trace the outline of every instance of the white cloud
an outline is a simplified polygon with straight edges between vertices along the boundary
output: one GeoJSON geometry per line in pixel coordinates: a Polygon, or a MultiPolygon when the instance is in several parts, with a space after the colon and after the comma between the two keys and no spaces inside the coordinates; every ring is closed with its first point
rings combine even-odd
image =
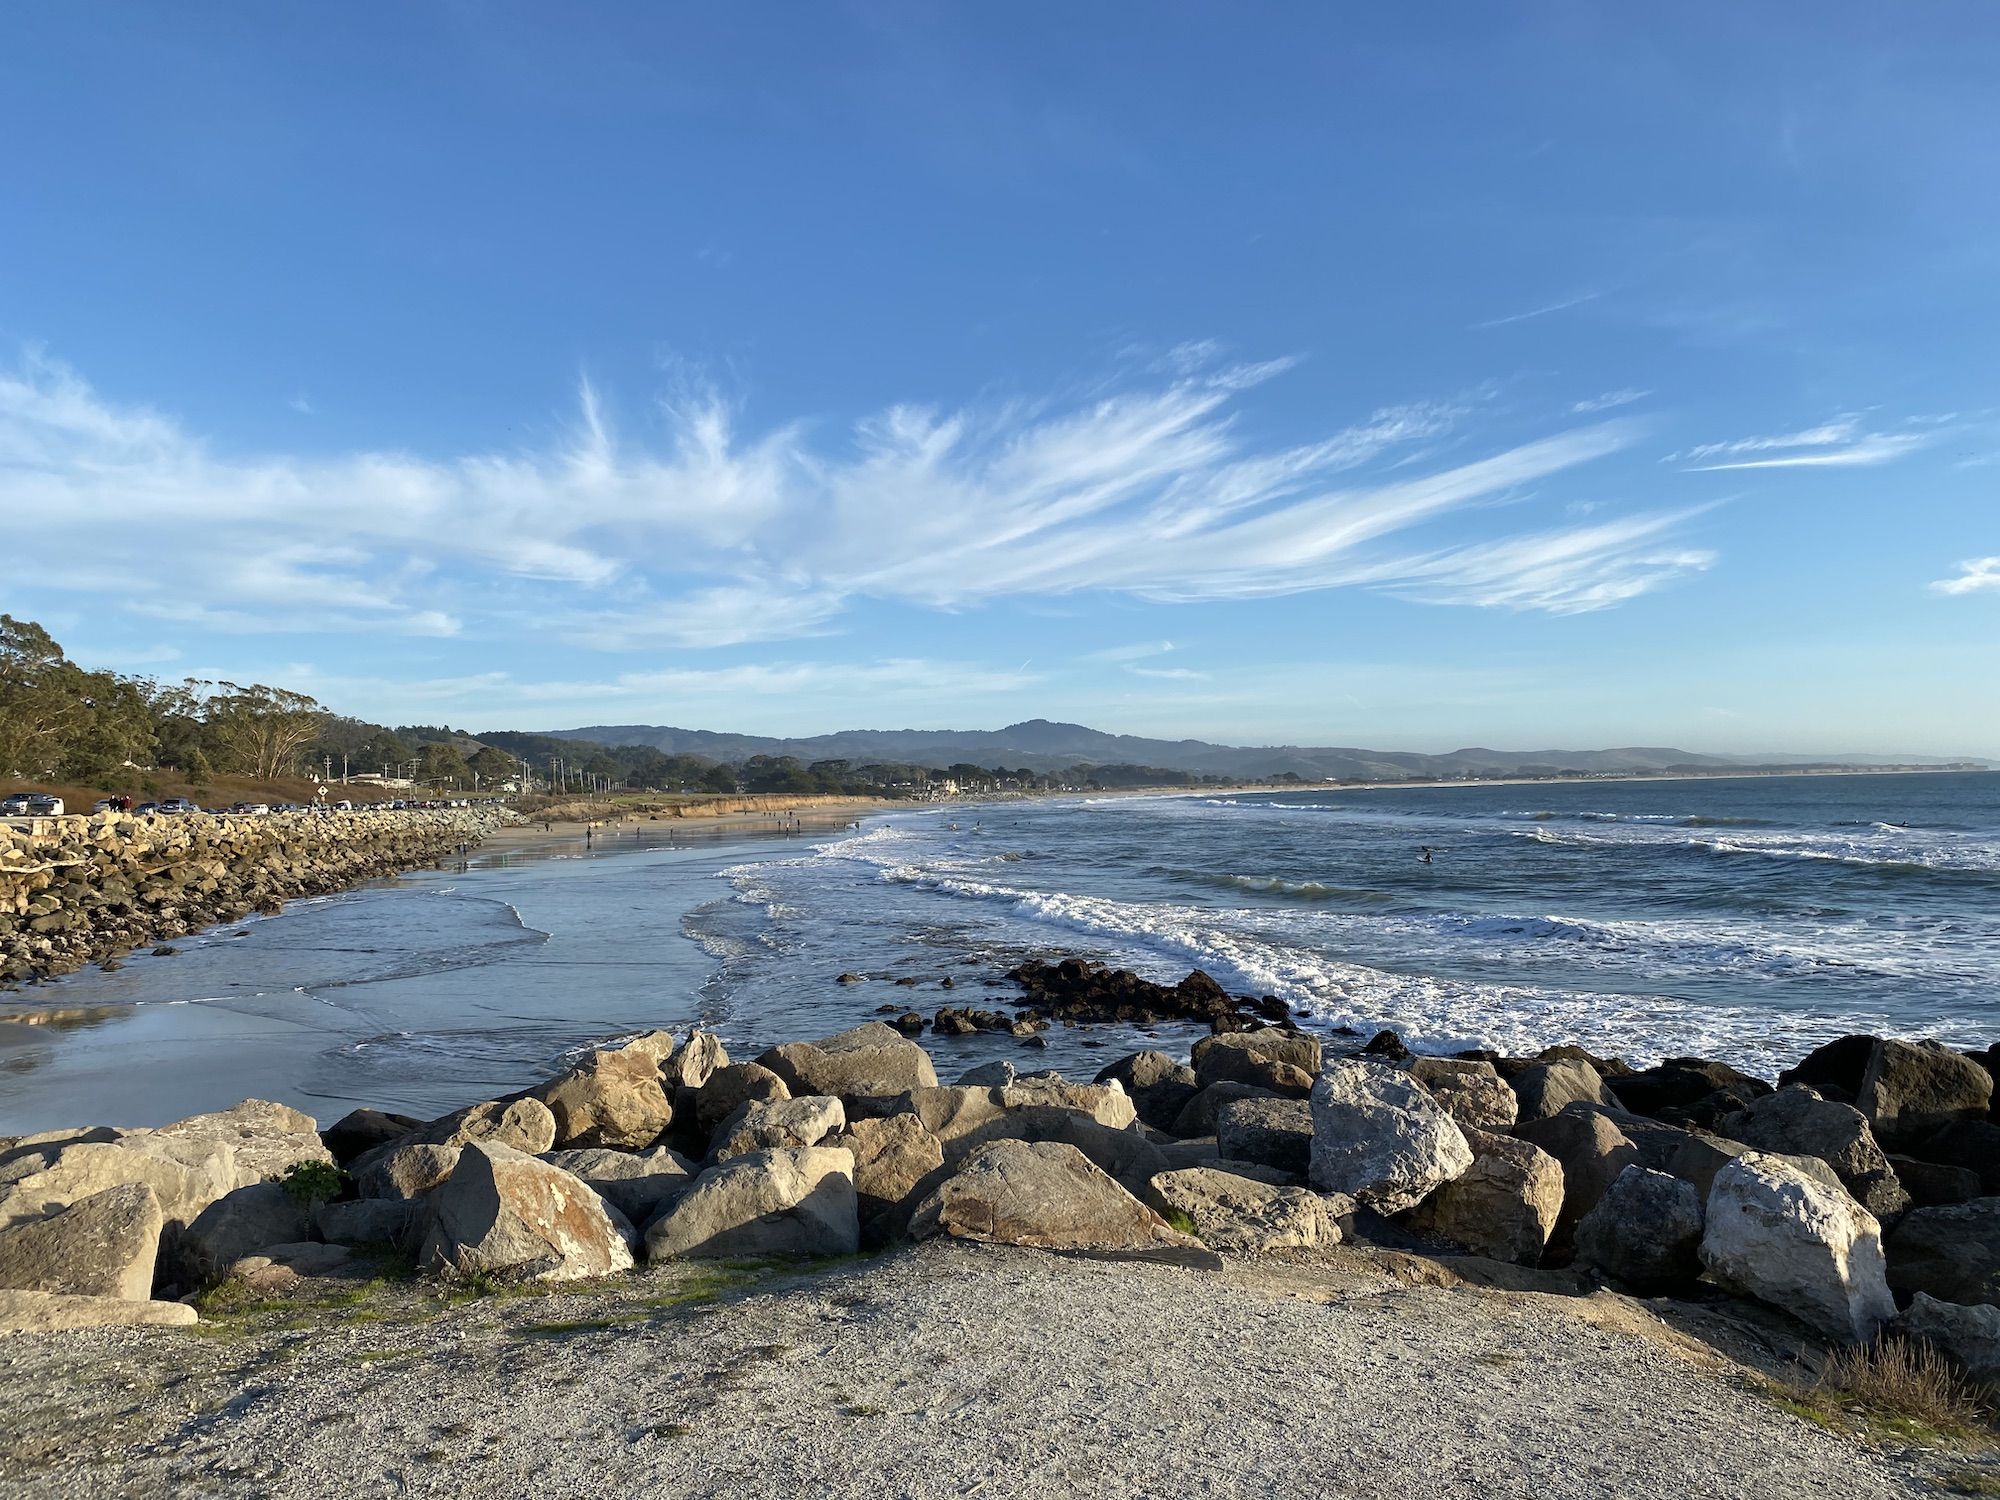
{"type": "Polygon", "coordinates": [[[1928,587],[1935,592],[1954,596],[1990,590],[2000,591],[2000,555],[1966,560],[1958,564],[1959,572],[1955,576],[1934,581],[1928,587]]]}
{"type": "Polygon", "coordinates": [[[1092,661],[1120,664],[1134,662],[1170,653],[1176,649],[1173,642],[1162,640],[1155,642],[1144,642],[1108,648],[1088,653],[1084,659],[1092,661]]]}
{"type": "Polygon", "coordinates": [[[1540,318],[1555,313],[1571,309],[1599,299],[1603,293],[1593,290],[1569,298],[1521,312],[1498,317],[1470,325],[1475,330],[1485,330],[1540,318]]]}
{"type": "Polygon", "coordinates": [[[1930,443],[1944,422],[1924,418],[1922,425],[1931,430],[1884,433],[1862,431],[1860,417],[1850,414],[1799,432],[1703,444],[1669,456],[1667,462],[1686,460],[1688,469],[1701,472],[1782,468],[1871,466],[1889,462],[1930,443]]]}
{"type": "Polygon", "coordinates": [[[1653,393],[1648,389],[1625,388],[1602,393],[1598,396],[1577,401],[1569,408],[1572,414],[1585,415],[1613,409],[1640,401],[1653,393]]]}
{"type": "Polygon", "coordinates": [[[1208,345],[1175,351],[1184,373],[1146,388],[1112,389],[1083,404],[1022,400],[957,409],[893,406],[830,438],[795,422],[744,435],[735,408],[687,382],[658,409],[659,441],[629,440],[587,381],[568,430],[541,447],[433,460],[399,452],[227,457],[157,412],[107,402],[70,371],[37,357],[0,378],[0,508],[59,560],[36,576],[39,587],[110,599],[133,614],[243,632],[374,630],[408,635],[498,634],[525,616],[549,623],[567,640],[603,650],[737,645],[827,633],[852,601],[873,599],[945,609],[1104,590],[1163,601],[1238,599],[1358,585],[1432,598],[1565,610],[1614,602],[1692,566],[1656,541],[1675,517],[1643,517],[1647,541],[1602,526],[1523,537],[1490,518],[1479,529],[1495,539],[1440,548],[1437,524],[1520,496],[1527,487],[1630,446],[1641,429],[1628,420],[1599,421],[1439,467],[1423,445],[1461,433],[1478,397],[1387,406],[1314,442],[1260,446],[1244,436],[1235,408],[1294,360],[1215,367],[1208,345]],[[1405,533],[1430,543],[1388,550],[1405,533]],[[1376,463],[1392,477],[1357,477],[1376,463]]]}

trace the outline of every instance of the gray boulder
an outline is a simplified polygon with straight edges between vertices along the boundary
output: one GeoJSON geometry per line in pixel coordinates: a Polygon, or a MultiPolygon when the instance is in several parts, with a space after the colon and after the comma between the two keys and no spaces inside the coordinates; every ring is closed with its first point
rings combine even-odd
{"type": "Polygon", "coordinates": [[[1672,1294],[1690,1289],[1702,1271],[1698,1250],[1704,1226],[1703,1198],[1691,1182],[1634,1164],[1624,1169],[1577,1226],[1575,1234],[1575,1260],[1645,1296],[1672,1294]]]}
{"type": "Polygon", "coordinates": [[[1888,1238],[1889,1283],[1901,1294],[1923,1292],[1941,1300],[1966,1305],[2000,1305],[2000,1197],[1983,1197],[1959,1204],[1910,1211],[1888,1238]]]}
{"type": "Polygon", "coordinates": [[[793,1093],[783,1079],[760,1063],[727,1064],[714,1070],[700,1087],[686,1096],[693,1099],[698,1134],[705,1143],[720,1125],[747,1102],[788,1100],[793,1093]]]}
{"type": "MultiPolygon", "coordinates": [[[[460,1148],[473,1144],[495,1144],[532,1156],[552,1149],[556,1134],[556,1121],[550,1108],[538,1098],[523,1097],[482,1102],[446,1115],[412,1134],[404,1144],[460,1148]]],[[[369,1159],[366,1155],[355,1164],[357,1168],[369,1159]]]]}
{"type": "Polygon", "coordinates": [[[654,1260],[678,1257],[822,1256],[854,1253],[859,1247],[858,1205],[853,1181],[854,1159],[849,1151],[827,1147],[755,1152],[708,1169],[646,1229],[647,1252],[654,1260]]]}
{"type": "Polygon", "coordinates": [[[1211,1249],[1243,1253],[1262,1253],[1283,1249],[1320,1249],[1340,1242],[1336,1208],[1352,1206],[1301,1188],[1268,1184],[1209,1167],[1160,1172],[1150,1184],[1158,1200],[1192,1224],[1194,1234],[1211,1249]]]}
{"type": "Polygon", "coordinates": [[[1698,1254],[1716,1280],[1789,1313],[1838,1341],[1866,1342],[1896,1310],[1890,1291],[1877,1221],[1842,1189],[1808,1176],[1790,1159],[1749,1151],[1717,1172],[1706,1206],[1706,1223],[1698,1254]]]}
{"type": "Polygon", "coordinates": [[[1186,1138],[1216,1135],[1221,1110],[1229,1104],[1240,1100],[1278,1097],[1273,1091],[1246,1083],[1224,1080],[1203,1087],[1185,1103],[1170,1128],[1173,1135],[1186,1138]]]}
{"type": "Polygon", "coordinates": [[[679,1088],[701,1089],[716,1071],[731,1064],[728,1054],[719,1037],[713,1033],[697,1029],[690,1032],[685,1042],[677,1042],[671,1032],[661,1031],[646,1034],[626,1044],[626,1049],[653,1057],[659,1063],[663,1086],[671,1097],[679,1088]]]}
{"type": "Polygon", "coordinates": [[[975,1066],[965,1071],[956,1082],[961,1087],[1003,1087],[1013,1084],[1018,1076],[1018,1071],[1013,1063],[1005,1059],[995,1059],[975,1066]]]}
{"type": "Polygon", "coordinates": [[[571,1174],[595,1191],[635,1225],[647,1224],[670,1202],[692,1184],[694,1169],[687,1159],[665,1146],[639,1154],[606,1149],[590,1149],[550,1152],[541,1159],[571,1174]]]}
{"type": "Polygon", "coordinates": [[[195,1308],[185,1303],[168,1301],[138,1301],[114,1297],[67,1295],[28,1290],[0,1290],[0,1333],[26,1333],[115,1326],[190,1326],[200,1321],[195,1308]]]}
{"type": "Polygon", "coordinates": [[[924,1049],[884,1023],[871,1022],[830,1037],[777,1047],[759,1057],[758,1062],[782,1078],[793,1095],[831,1095],[852,1106],[860,1100],[886,1102],[915,1089],[935,1087],[938,1081],[932,1061],[924,1049]]]}
{"type": "Polygon", "coordinates": [[[586,1279],[632,1268],[632,1225],[593,1190],[561,1169],[500,1144],[486,1141],[465,1146],[450,1178],[430,1196],[428,1225],[417,1257],[420,1265],[454,1274],[484,1273],[512,1280],[558,1281],[586,1279]]]}
{"type": "Polygon", "coordinates": [[[344,1168],[364,1154],[379,1147],[396,1143],[423,1126],[425,1122],[409,1116],[358,1107],[321,1132],[321,1139],[337,1163],[344,1168]]]}
{"type": "Polygon", "coordinates": [[[1288,1080],[1301,1073],[1308,1081],[1317,1076],[1322,1064],[1322,1046],[1317,1037],[1271,1029],[1220,1033],[1196,1041],[1191,1057],[1198,1085],[1204,1088],[1221,1081],[1237,1081],[1268,1089],[1274,1088],[1274,1079],[1288,1080]],[[1273,1072],[1274,1064],[1293,1071],[1281,1074],[1273,1072]]]}
{"type": "Polygon", "coordinates": [[[943,1146],[912,1112],[854,1121],[827,1144],[850,1151],[855,1161],[854,1177],[863,1244],[883,1245],[905,1234],[921,1185],[944,1165],[943,1146]]]}
{"type": "Polygon", "coordinates": [[[1891,1323],[1889,1331],[1906,1339],[1928,1343],[1967,1376],[1968,1380],[1994,1395],[2000,1395],[2000,1308],[1992,1305],[1961,1305],[1940,1300],[1918,1291],[1907,1308],[1891,1323]]]}
{"type": "Polygon", "coordinates": [[[1553,1233],[1564,1199],[1563,1170],[1553,1156],[1529,1142],[1473,1129],[1464,1132],[1473,1155],[1472,1165],[1428,1195],[1411,1213],[1412,1227],[1447,1238],[1475,1254],[1528,1266],[1538,1265],[1553,1233]]]}
{"type": "Polygon", "coordinates": [[[1915,1207],[1934,1207],[1960,1203],[1985,1195],[1980,1174],[1973,1169],[1930,1162],[1903,1155],[1891,1155],[1888,1160],[1915,1207]]]}
{"type": "Polygon", "coordinates": [[[143,1183],[154,1191],[167,1226],[185,1225],[211,1203],[241,1183],[233,1145],[217,1136],[198,1140],[165,1141],[142,1135],[113,1142],[91,1139],[19,1149],[0,1168],[0,1226],[42,1219],[90,1196],[118,1186],[143,1183]]]}
{"type": "Polygon", "coordinates": [[[164,1219],[152,1187],[137,1182],[110,1188],[79,1200],[50,1218],[27,1222],[0,1233],[0,1289],[142,1301],[151,1298],[158,1250],[164,1219]]]}
{"type": "Polygon", "coordinates": [[[1571,1104],[1584,1103],[1605,1107],[1616,1107],[1616,1101],[1607,1089],[1600,1075],[1589,1063],[1573,1058],[1560,1058],[1536,1064],[1516,1074],[1508,1081],[1517,1101],[1517,1120],[1523,1123],[1554,1117],[1571,1104]]]}
{"type": "Polygon", "coordinates": [[[717,1128],[711,1148],[711,1159],[720,1161],[768,1149],[795,1149],[817,1145],[846,1126],[846,1116],[840,1100],[829,1095],[796,1096],[783,1101],[755,1101],[744,1104],[717,1128]]]}
{"type": "Polygon", "coordinates": [[[1504,1131],[1517,1124],[1518,1105],[1515,1093],[1490,1062],[1413,1056],[1403,1064],[1461,1127],[1504,1131]]]}
{"type": "Polygon", "coordinates": [[[352,1164],[351,1171],[358,1193],[366,1199],[412,1200],[426,1195],[448,1179],[458,1164],[462,1147],[426,1144],[398,1144],[367,1152],[352,1164]]]}
{"type": "Polygon", "coordinates": [[[1641,1157],[1632,1140],[1605,1113],[1580,1107],[1543,1120],[1526,1123],[1517,1128],[1516,1136],[1540,1147],[1556,1159],[1563,1169],[1564,1201],[1545,1258],[1558,1261],[1569,1253],[1577,1225],[1600,1201],[1606,1191],[1627,1167],[1641,1164],[1641,1157]]]}
{"type": "Polygon", "coordinates": [[[1171,1131],[1182,1110],[1198,1091],[1197,1077],[1193,1069],[1158,1051],[1143,1051],[1118,1060],[1100,1072],[1095,1079],[1098,1084],[1116,1082],[1132,1100],[1140,1120],[1149,1127],[1163,1131],[1171,1131]]]}
{"type": "Polygon", "coordinates": [[[1314,1137],[1314,1120],[1311,1104],[1304,1099],[1278,1098],[1250,1098],[1227,1103],[1219,1113],[1216,1132],[1219,1157],[1272,1167],[1302,1179],[1309,1169],[1314,1137]]]}
{"type": "Polygon", "coordinates": [[[312,1210],[313,1226],[326,1243],[348,1246],[387,1245],[401,1250],[412,1245],[421,1226],[422,1210],[414,1199],[362,1198],[349,1201],[320,1203],[312,1210]]]}
{"type": "Polygon", "coordinates": [[[1411,1208],[1437,1188],[1470,1168],[1474,1156],[1461,1129],[1411,1076],[1390,1064],[1360,1059],[1334,1059],[1323,1067],[1310,1102],[1314,1129],[1308,1170],[1314,1188],[1347,1196],[1386,1216],[1411,1208]]]}
{"type": "Polygon", "coordinates": [[[1867,1119],[1857,1108],[1825,1099],[1807,1086],[1794,1084],[1764,1096],[1718,1122],[1722,1135],[1762,1151],[1813,1157],[1830,1165],[1848,1191],[1879,1219],[1892,1219],[1909,1207],[1909,1198],[1874,1136],[1867,1119]]]}
{"type": "Polygon", "coordinates": [[[1857,1106],[1873,1124],[1875,1136],[1885,1148],[1904,1150],[1917,1146],[1926,1137],[1954,1122],[1984,1120],[1993,1097],[1994,1079],[1979,1063],[1934,1042],[1910,1043],[1887,1039],[1875,1045],[1857,1095],[1857,1106]]]}
{"type": "Polygon", "coordinates": [[[261,1182],[231,1191],[204,1210],[180,1235],[174,1253],[177,1273],[188,1282],[220,1276],[232,1263],[267,1245],[305,1239],[310,1232],[310,1209],[307,1203],[275,1183],[261,1182]]]}
{"type": "Polygon", "coordinates": [[[664,1085],[658,1061],[646,1052],[629,1049],[595,1051],[568,1072],[536,1090],[534,1095],[549,1107],[554,1123],[553,1146],[563,1149],[602,1148],[641,1150],[652,1146],[673,1122],[672,1096],[664,1085]]]}
{"type": "Polygon", "coordinates": [[[174,1150],[173,1142],[195,1145],[211,1142],[227,1143],[239,1175],[236,1185],[279,1179],[294,1164],[306,1161],[334,1164],[334,1157],[321,1138],[315,1120],[301,1111],[270,1101],[247,1099],[228,1109],[189,1117],[145,1133],[160,1149],[174,1150]]]}
{"type": "Polygon", "coordinates": [[[944,1236],[1049,1249],[1141,1250],[1193,1244],[1073,1147],[1061,1143],[999,1140],[978,1147],[916,1207],[909,1232],[916,1239],[944,1236]]]}

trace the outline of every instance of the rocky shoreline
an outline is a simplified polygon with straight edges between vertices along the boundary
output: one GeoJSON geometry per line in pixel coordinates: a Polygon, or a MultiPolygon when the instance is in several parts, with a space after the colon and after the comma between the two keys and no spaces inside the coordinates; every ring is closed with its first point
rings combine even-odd
{"type": "Polygon", "coordinates": [[[149,1131],[96,1126],[0,1141],[0,1329],[192,1322],[219,1284],[273,1296],[359,1256],[387,1254],[445,1281],[503,1284],[589,1280],[628,1273],[639,1263],[834,1256],[910,1241],[948,1240],[1218,1265],[1218,1255],[1313,1255],[1347,1243],[1547,1269],[1638,1296],[1753,1298],[1832,1346],[1898,1333],[1936,1345],[1972,1379],[2000,1387],[2000,1122],[1994,1118],[1994,1055],[1864,1036],[1821,1046],[1773,1083],[1694,1058],[1638,1070],[1564,1046],[1531,1058],[1411,1056],[1385,1034],[1349,1055],[1285,1027],[1215,1031],[1182,1060],[1147,1051],[1117,1059],[1087,1083],[991,1061],[942,1086],[930,1054],[886,1024],[872,1023],[733,1062],[715,1035],[654,1033],[590,1054],[559,1078],[428,1122],[362,1109],[323,1130],[299,1111],[258,1100],[149,1131]]]}
{"type": "Polygon", "coordinates": [[[131,950],[159,945],[211,925],[278,911],[285,901],[328,893],[438,861],[468,848],[513,815],[488,809],[370,810],[334,813],[163,817],[108,813],[0,824],[0,983],[32,982],[98,963],[110,966],[131,950]]]}

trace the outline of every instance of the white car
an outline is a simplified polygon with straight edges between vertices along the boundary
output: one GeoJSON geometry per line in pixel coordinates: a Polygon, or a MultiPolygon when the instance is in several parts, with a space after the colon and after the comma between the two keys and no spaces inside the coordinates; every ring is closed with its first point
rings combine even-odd
{"type": "Polygon", "coordinates": [[[38,817],[63,816],[65,809],[62,799],[51,795],[23,792],[11,795],[0,802],[0,815],[22,815],[38,817]]]}

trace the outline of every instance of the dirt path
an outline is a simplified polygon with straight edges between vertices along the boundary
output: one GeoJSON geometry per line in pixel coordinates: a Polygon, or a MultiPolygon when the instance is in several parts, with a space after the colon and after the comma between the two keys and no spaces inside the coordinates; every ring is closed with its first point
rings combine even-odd
{"type": "Polygon", "coordinates": [[[1664,1330],[1637,1304],[1401,1284],[1357,1257],[1300,1269],[1233,1262],[1218,1272],[935,1243],[875,1260],[807,1272],[666,1267],[602,1289],[553,1295],[497,1296],[445,1308],[420,1286],[314,1283],[323,1305],[240,1310],[199,1331],[113,1332],[0,1339],[0,1491],[8,1494],[286,1496],[832,1495],[879,1496],[1354,1496],[1465,1500],[1834,1496],[1855,1500],[1928,1493],[1919,1460],[1880,1455],[1782,1412],[1721,1361],[1664,1330]]]}

